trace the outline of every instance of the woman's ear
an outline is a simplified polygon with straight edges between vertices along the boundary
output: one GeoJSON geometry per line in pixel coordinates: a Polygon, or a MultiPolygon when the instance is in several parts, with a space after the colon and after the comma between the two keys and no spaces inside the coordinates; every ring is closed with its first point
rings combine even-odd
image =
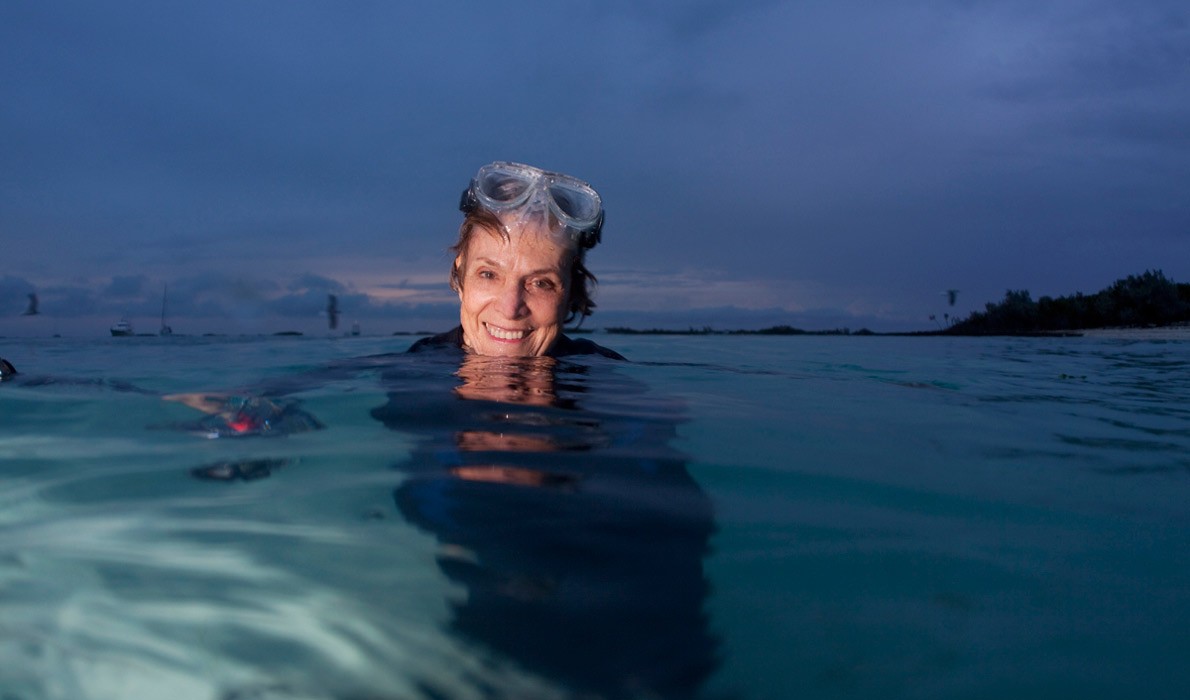
{"type": "Polygon", "coordinates": [[[455,257],[452,279],[454,282],[453,286],[462,301],[462,282],[464,271],[464,263],[463,256],[461,253],[455,257]]]}

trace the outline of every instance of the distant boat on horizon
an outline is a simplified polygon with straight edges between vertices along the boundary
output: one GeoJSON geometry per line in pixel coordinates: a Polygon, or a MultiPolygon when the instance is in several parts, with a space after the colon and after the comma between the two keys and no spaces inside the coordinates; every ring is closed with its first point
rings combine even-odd
{"type": "Polygon", "coordinates": [[[126,318],[122,318],[109,329],[112,336],[117,337],[131,336],[134,335],[133,329],[131,324],[126,318]]]}

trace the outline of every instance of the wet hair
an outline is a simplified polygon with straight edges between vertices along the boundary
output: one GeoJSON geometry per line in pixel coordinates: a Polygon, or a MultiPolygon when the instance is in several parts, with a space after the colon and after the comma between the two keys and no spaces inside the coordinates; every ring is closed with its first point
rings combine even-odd
{"type": "MultiPolygon", "coordinates": [[[[592,298],[597,281],[596,277],[585,267],[585,249],[575,244],[572,248],[573,255],[570,267],[568,315],[563,322],[568,323],[578,317],[580,325],[587,316],[592,314],[596,305],[592,298]]],[[[458,258],[464,254],[477,231],[492,233],[496,233],[507,239],[503,225],[494,214],[482,208],[477,208],[467,213],[460,227],[457,242],[448,249],[454,254],[450,276],[450,288],[459,293],[462,287],[462,272],[459,268],[458,258]]],[[[556,220],[551,216],[551,224],[556,224],[556,220]]]]}

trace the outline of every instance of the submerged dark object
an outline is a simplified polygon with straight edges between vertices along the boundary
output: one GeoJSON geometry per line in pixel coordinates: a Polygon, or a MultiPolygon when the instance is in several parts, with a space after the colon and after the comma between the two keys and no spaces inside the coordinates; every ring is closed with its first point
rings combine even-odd
{"type": "Polygon", "coordinates": [[[154,396],[160,395],[156,392],[140,388],[126,381],[111,379],[77,378],[46,375],[31,375],[18,372],[14,365],[5,359],[0,357],[0,381],[16,381],[26,387],[79,387],[109,389],[115,391],[154,396]]]}
{"type": "Polygon", "coordinates": [[[205,417],[196,423],[177,426],[185,430],[200,433],[209,438],[258,436],[277,436],[319,430],[326,427],[313,416],[299,408],[296,402],[280,402],[258,397],[234,397],[226,401],[223,410],[205,417]]]}
{"type": "Polygon", "coordinates": [[[249,481],[267,477],[271,475],[272,471],[288,464],[290,460],[278,458],[264,458],[258,459],[231,461],[223,461],[195,468],[190,471],[191,475],[201,480],[230,481],[240,480],[249,481]]]}

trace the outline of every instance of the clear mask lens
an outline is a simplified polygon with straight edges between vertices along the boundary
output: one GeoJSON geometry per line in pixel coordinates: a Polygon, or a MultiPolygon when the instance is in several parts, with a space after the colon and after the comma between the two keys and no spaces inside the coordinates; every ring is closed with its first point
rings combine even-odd
{"type": "Polygon", "coordinates": [[[520,207],[536,210],[523,212],[516,220],[547,207],[561,224],[576,231],[588,230],[598,223],[602,207],[599,195],[588,184],[567,175],[543,171],[535,167],[514,163],[498,162],[482,167],[475,180],[474,193],[480,204],[495,214],[507,214],[520,207]]]}
{"type": "Polygon", "coordinates": [[[527,177],[527,173],[507,168],[490,166],[480,172],[477,182],[477,194],[486,200],[485,204],[490,208],[497,209],[504,209],[516,206],[523,202],[534,185],[534,178],[527,177]]]}
{"type": "Polygon", "coordinates": [[[588,187],[582,188],[576,187],[570,183],[555,181],[549,186],[549,193],[551,200],[561,215],[575,222],[582,222],[589,226],[597,220],[601,207],[598,195],[588,187]]]}

